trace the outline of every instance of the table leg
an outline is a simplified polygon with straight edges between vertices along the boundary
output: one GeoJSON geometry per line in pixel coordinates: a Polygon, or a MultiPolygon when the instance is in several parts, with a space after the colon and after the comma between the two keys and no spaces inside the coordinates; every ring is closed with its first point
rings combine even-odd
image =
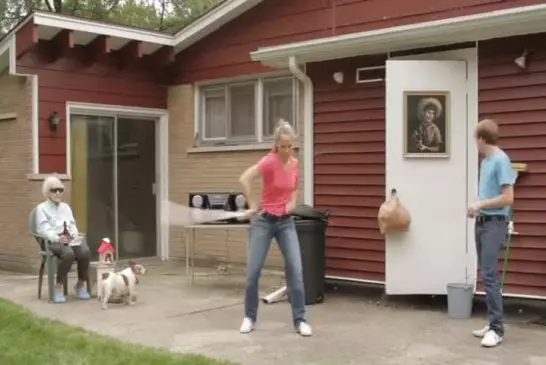
{"type": "Polygon", "coordinates": [[[189,273],[190,275],[189,268],[189,248],[190,244],[189,243],[189,239],[190,235],[188,233],[188,229],[187,227],[184,231],[185,249],[185,269],[186,277],[189,278],[189,273]]]}
{"type": "Polygon", "coordinates": [[[195,248],[195,228],[192,228],[191,231],[192,232],[191,235],[192,236],[191,243],[191,283],[193,286],[194,280],[194,271],[195,266],[194,262],[195,248]]]}

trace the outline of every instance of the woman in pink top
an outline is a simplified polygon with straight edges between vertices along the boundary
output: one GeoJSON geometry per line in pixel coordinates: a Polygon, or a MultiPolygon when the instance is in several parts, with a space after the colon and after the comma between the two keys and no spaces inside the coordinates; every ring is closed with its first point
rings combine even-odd
{"type": "Polygon", "coordinates": [[[284,257],[287,285],[290,291],[293,321],[296,330],[303,336],[309,336],[313,333],[310,326],[305,319],[305,298],[300,249],[294,221],[290,214],[295,207],[297,195],[298,167],[298,162],[292,153],[295,133],[287,121],[281,121],[274,132],[274,148],[256,164],[245,171],[240,179],[250,204],[251,225],[250,232],[250,247],[246,269],[247,277],[245,297],[245,316],[240,329],[240,333],[248,333],[252,331],[257,318],[259,299],[258,289],[260,275],[273,238],[275,238],[284,257]],[[261,175],[263,184],[261,201],[259,205],[251,201],[252,197],[251,189],[252,181],[261,175]]]}

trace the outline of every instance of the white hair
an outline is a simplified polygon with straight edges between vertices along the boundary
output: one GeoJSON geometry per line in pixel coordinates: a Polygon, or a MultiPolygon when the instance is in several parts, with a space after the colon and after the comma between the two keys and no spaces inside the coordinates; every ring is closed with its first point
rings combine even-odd
{"type": "Polygon", "coordinates": [[[44,179],[42,187],[42,192],[44,196],[44,197],[48,198],[50,190],[54,188],[60,188],[60,187],[64,188],[64,184],[62,182],[58,177],[54,175],[50,175],[44,179]]]}
{"type": "Polygon", "coordinates": [[[288,121],[285,120],[281,118],[276,126],[273,134],[274,138],[274,142],[275,146],[276,146],[282,136],[288,136],[292,138],[295,138],[295,133],[293,128],[288,121]]]}

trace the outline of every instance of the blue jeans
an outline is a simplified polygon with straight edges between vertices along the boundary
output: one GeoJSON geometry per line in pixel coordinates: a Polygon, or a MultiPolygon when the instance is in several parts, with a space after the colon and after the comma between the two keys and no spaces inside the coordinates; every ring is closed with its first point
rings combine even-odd
{"type": "Polygon", "coordinates": [[[475,237],[478,260],[480,267],[481,275],[486,295],[486,303],[490,329],[494,331],[500,336],[504,336],[503,315],[503,300],[500,285],[498,270],[498,262],[501,249],[505,246],[508,232],[508,221],[494,220],[482,222],[476,222],[475,229],[475,237]]]}
{"type": "Polygon", "coordinates": [[[305,319],[305,297],[300,248],[294,221],[291,216],[276,217],[263,212],[251,222],[246,272],[247,276],[245,298],[245,316],[256,322],[259,302],[259,295],[258,291],[260,275],[270,247],[272,239],[275,237],[285,261],[285,271],[287,287],[290,292],[293,322],[296,327],[305,319]]]}

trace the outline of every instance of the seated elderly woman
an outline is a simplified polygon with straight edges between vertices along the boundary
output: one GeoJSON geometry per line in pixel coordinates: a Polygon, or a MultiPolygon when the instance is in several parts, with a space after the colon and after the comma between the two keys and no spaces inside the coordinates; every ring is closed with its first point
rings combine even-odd
{"type": "Polygon", "coordinates": [[[64,185],[56,176],[50,176],[45,179],[42,187],[42,191],[47,200],[37,206],[36,211],[36,218],[37,232],[39,236],[49,241],[51,250],[60,260],[57,272],[57,282],[55,288],[53,300],[56,303],[64,303],[66,300],[63,293],[63,285],[64,279],[70,270],[75,259],[78,264],[78,282],[75,288],[78,299],[87,299],[90,297],[88,291],[85,285],[87,279],[90,260],[90,251],[86,243],[79,234],[73,214],[69,205],[62,202],[62,198],[64,191],[64,185]]]}

